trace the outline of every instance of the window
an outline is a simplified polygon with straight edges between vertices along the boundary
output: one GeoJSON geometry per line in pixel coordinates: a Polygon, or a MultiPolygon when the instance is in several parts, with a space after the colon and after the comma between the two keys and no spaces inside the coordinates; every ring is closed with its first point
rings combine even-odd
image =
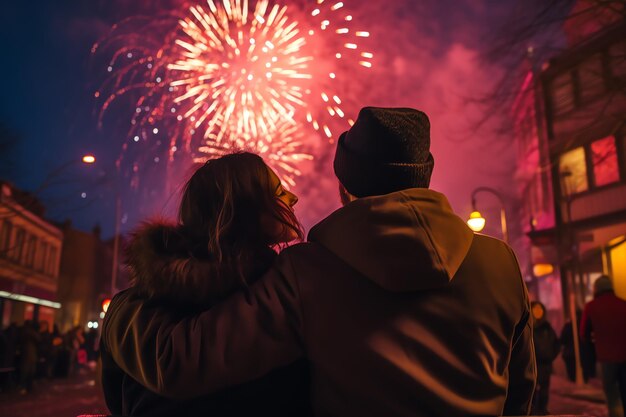
{"type": "Polygon", "coordinates": [[[573,84],[573,79],[571,73],[567,72],[554,79],[552,83],[551,93],[552,101],[552,109],[555,114],[562,114],[574,109],[575,104],[573,84]]]}
{"type": "Polygon", "coordinates": [[[2,256],[6,255],[7,251],[9,251],[11,247],[11,237],[12,233],[13,225],[9,220],[3,220],[0,231],[0,255],[2,256]]]}
{"type": "Polygon", "coordinates": [[[39,271],[44,271],[48,254],[48,245],[46,242],[42,242],[40,246],[40,250],[38,252],[37,260],[36,265],[36,269],[39,271]]]}
{"type": "Polygon", "coordinates": [[[25,230],[20,227],[16,227],[15,239],[14,248],[13,246],[12,256],[13,260],[17,262],[21,262],[24,249],[25,234],[25,230]]]}
{"type": "Polygon", "coordinates": [[[30,251],[30,243],[31,243],[30,239],[31,235],[27,232],[25,232],[23,240],[23,248],[20,259],[18,259],[18,263],[25,265],[26,263],[26,259],[30,251]]]}
{"type": "Polygon", "coordinates": [[[569,195],[587,191],[589,187],[587,176],[587,171],[585,155],[585,150],[583,147],[579,147],[567,152],[560,157],[559,164],[559,172],[562,179],[562,195],[569,195]]]}
{"type": "Polygon", "coordinates": [[[591,151],[594,179],[594,185],[598,187],[620,181],[619,169],[615,139],[615,138],[612,136],[593,142],[591,145],[591,151]]]}
{"type": "Polygon", "coordinates": [[[37,249],[37,237],[34,235],[30,235],[28,239],[27,251],[25,259],[25,265],[28,267],[32,268],[34,265],[35,256],[37,249]]]}
{"type": "Polygon", "coordinates": [[[57,258],[57,252],[58,252],[56,247],[50,246],[50,250],[48,259],[47,270],[46,272],[50,275],[54,276],[57,258]]]}

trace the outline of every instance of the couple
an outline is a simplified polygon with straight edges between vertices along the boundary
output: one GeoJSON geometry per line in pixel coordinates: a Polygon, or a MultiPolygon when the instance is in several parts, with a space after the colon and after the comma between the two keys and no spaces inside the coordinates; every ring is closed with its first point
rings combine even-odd
{"type": "Polygon", "coordinates": [[[107,404],[113,413],[125,415],[306,416],[419,416],[528,415],[535,383],[535,365],[528,295],[512,250],[501,241],[472,233],[461,219],[454,214],[444,195],[428,189],[434,162],[430,150],[430,124],[426,115],[416,109],[362,108],[355,124],[339,138],[334,164],[344,206],[312,228],[307,242],[291,246],[276,255],[273,249],[303,236],[292,208],[297,200],[258,156],[242,152],[206,162],[186,184],[177,225],[149,224],[135,234],[127,251],[135,285],[114,297],[105,319],[102,337],[103,384],[107,404]]]}

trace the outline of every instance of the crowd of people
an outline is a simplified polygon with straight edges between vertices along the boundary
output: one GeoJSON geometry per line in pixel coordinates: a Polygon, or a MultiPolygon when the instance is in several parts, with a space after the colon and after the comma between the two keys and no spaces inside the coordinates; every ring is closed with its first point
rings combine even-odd
{"type": "Polygon", "coordinates": [[[585,305],[584,311],[577,311],[575,324],[571,319],[564,324],[559,337],[546,317],[545,306],[539,302],[532,302],[531,307],[533,318],[533,338],[537,369],[537,381],[533,404],[533,414],[541,415],[549,414],[548,407],[551,375],[553,371],[553,363],[560,353],[564,362],[567,378],[572,382],[580,380],[585,383],[597,376],[596,369],[601,368],[600,375],[610,417],[623,417],[626,413],[626,301],[615,295],[610,277],[603,275],[594,282],[593,300],[585,305]],[[577,365],[577,356],[580,361],[577,365]]]}
{"type": "Polygon", "coordinates": [[[97,332],[91,328],[86,334],[81,326],[76,326],[65,333],[60,332],[57,325],[53,325],[52,332],[47,321],[36,322],[28,320],[21,325],[13,323],[0,331],[0,391],[18,390],[22,395],[31,392],[36,379],[65,378],[73,374],[82,366],[97,359],[97,332]]]}

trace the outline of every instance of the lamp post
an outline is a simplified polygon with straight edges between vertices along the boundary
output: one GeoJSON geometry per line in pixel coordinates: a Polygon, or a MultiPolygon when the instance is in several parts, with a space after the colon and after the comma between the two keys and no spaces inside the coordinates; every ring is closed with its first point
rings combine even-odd
{"type": "Polygon", "coordinates": [[[34,192],[35,196],[40,193],[49,186],[50,186],[54,179],[60,175],[64,171],[71,166],[82,162],[83,163],[89,165],[95,163],[95,157],[91,154],[85,154],[79,159],[72,159],[62,164],[53,170],[49,173],[41,184],[34,192]]]}
{"type": "MultiPolygon", "coordinates": [[[[110,296],[113,297],[116,292],[118,269],[118,260],[120,227],[121,209],[121,199],[118,187],[115,185],[115,197],[114,232],[113,244],[112,263],[110,296]]],[[[82,158],[85,163],[95,163],[96,159],[94,155],[87,155],[82,158]]]]}
{"type": "MultiPolygon", "coordinates": [[[[81,163],[88,164],[93,164],[95,161],[95,157],[89,153],[79,158],[74,158],[58,166],[48,173],[41,183],[31,194],[33,196],[37,199],[41,199],[43,191],[54,185],[60,184],[60,182],[55,182],[62,173],[72,166],[81,163]]],[[[24,208],[22,209],[30,210],[37,204],[37,200],[32,200],[28,202],[22,202],[20,205],[24,208]]],[[[0,218],[11,217],[15,214],[0,215],[0,218]]]]}
{"type": "Polygon", "coordinates": [[[504,201],[501,194],[495,189],[488,187],[479,187],[474,189],[471,195],[472,207],[472,212],[467,222],[468,226],[475,232],[479,232],[483,230],[486,224],[486,220],[476,208],[476,198],[479,193],[488,193],[494,195],[498,200],[501,207],[500,212],[502,233],[504,242],[509,243],[506,214],[504,201]]]}
{"type": "MultiPolygon", "coordinates": [[[[564,200],[567,218],[566,239],[566,255],[568,259],[569,269],[567,276],[567,290],[570,320],[571,322],[576,366],[575,381],[578,386],[584,384],[584,376],[582,368],[581,351],[581,345],[579,337],[579,325],[576,314],[576,295],[574,289],[576,282],[575,276],[580,277],[580,269],[578,255],[578,247],[576,243],[575,233],[572,216],[572,201],[576,199],[577,195],[572,191],[571,182],[573,173],[567,168],[559,173],[559,192],[561,195],[559,202],[564,200]]],[[[561,256],[563,243],[560,233],[557,245],[559,261],[559,266],[561,266],[561,256]]],[[[561,210],[560,203],[558,209],[561,210]]]]}

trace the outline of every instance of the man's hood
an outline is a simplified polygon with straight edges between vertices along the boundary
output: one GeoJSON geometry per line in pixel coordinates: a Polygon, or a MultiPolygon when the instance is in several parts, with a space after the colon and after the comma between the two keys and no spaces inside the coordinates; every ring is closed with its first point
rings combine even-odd
{"type": "Polygon", "coordinates": [[[432,190],[415,188],[380,196],[361,198],[336,211],[313,228],[309,234],[309,241],[319,243],[360,273],[386,290],[399,292],[431,289],[446,286],[453,278],[469,251],[473,238],[473,233],[453,211],[445,196],[432,190]]]}

